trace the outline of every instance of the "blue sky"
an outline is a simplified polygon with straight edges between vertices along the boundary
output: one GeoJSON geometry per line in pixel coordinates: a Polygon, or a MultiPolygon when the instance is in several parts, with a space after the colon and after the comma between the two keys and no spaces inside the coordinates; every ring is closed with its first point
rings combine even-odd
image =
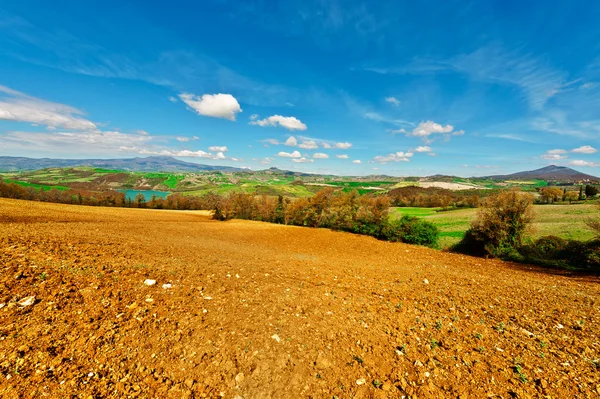
{"type": "Polygon", "coordinates": [[[565,165],[600,176],[600,5],[598,1],[383,1],[251,1],[205,0],[198,2],[47,1],[5,0],[0,3],[0,155],[67,158],[117,158],[168,154],[192,162],[262,169],[272,167],[319,173],[412,175],[451,174],[466,176],[487,175],[533,169],[551,164],[565,165]]]}

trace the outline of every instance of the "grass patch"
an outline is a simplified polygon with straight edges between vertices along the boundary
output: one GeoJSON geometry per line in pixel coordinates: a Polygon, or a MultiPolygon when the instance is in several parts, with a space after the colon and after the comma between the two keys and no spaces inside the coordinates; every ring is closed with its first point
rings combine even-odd
{"type": "MultiPolygon", "coordinates": [[[[532,224],[533,231],[529,236],[534,239],[544,236],[553,235],[566,239],[579,240],[585,241],[593,238],[594,234],[586,225],[585,221],[598,215],[598,211],[596,205],[578,204],[566,205],[533,205],[536,215],[532,224]]],[[[440,231],[440,237],[439,244],[441,248],[446,248],[460,241],[464,235],[476,213],[477,209],[462,209],[442,212],[438,212],[439,208],[390,208],[391,218],[399,218],[405,215],[421,217],[435,224],[440,231]]]]}
{"type": "Polygon", "coordinates": [[[60,191],[64,191],[69,189],[69,187],[55,185],[51,185],[39,184],[21,181],[9,180],[5,180],[6,183],[14,183],[20,185],[24,187],[31,187],[36,189],[37,190],[44,189],[42,190],[48,191],[52,189],[56,189],[60,191]]]}

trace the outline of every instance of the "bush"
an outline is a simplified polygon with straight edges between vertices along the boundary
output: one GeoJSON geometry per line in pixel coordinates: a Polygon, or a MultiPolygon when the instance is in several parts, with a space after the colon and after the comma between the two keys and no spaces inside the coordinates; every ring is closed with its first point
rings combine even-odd
{"type": "Polygon", "coordinates": [[[409,244],[422,245],[432,247],[437,246],[439,237],[439,229],[432,223],[418,218],[405,215],[399,220],[391,221],[387,223],[382,232],[382,239],[393,241],[400,241],[409,244]]]}
{"type": "Polygon", "coordinates": [[[600,271],[600,238],[586,242],[574,240],[567,240],[554,236],[545,236],[520,248],[519,253],[522,257],[522,261],[546,266],[589,271],[599,273],[600,271]]]}
{"type": "Polygon", "coordinates": [[[514,256],[517,249],[521,246],[523,238],[529,224],[533,218],[533,196],[514,190],[510,190],[488,197],[479,210],[475,219],[472,223],[471,228],[466,232],[465,237],[454,249],[463,252],[476,255],[489,255],[497,257],[514,256]]]}

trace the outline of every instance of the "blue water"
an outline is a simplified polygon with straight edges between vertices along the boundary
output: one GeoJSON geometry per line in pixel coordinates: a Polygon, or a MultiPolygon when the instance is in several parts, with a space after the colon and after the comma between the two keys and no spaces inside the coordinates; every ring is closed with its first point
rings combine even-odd
{"type": "Polygon", "coordinates": [[[158,198],[166,199],[170,192],[161,191],[147,190],[118,190],[125,194],[126,199],[134,200],[136,196],[140,193],[144,195],[146,201],[151,201],[153,194],[158,198]]]}

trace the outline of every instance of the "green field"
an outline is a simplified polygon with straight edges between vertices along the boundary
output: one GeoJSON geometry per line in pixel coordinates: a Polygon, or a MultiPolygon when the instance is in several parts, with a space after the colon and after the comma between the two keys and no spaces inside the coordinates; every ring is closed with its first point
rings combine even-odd
{"type": "Polygon", "coordinates": [[[26,182],[10,180],[5,180],[6,183],[15,183],[24,187],[32,187],[38,190],[42,189],[46,191],[53,189],[59,190],[62,191],[67,190],[70,188],[64,186],[54,185],[50,185],[38,184],[26,182]]]}
{"type": "MultiPolygon", "coordinates": [[[[555,235],[566,239],[587,240],[593,238],[593,233],[585,224],[587,219],[595,217],[600,218],[600,212],[596,205],[579,204],[575,205],[534,205],[535,217],[532,226],[531,238],[538,238],[542,236],[555,235]]],[[[469,226],[476,213],[477,209],[463,209],[439,212],[440,208],[390,208],[391,218],[399,218],[405,215],[416,216],[432,222],[440,229],[440,247],[445,248],[449,247],[461,240],[469,226]]]]}

